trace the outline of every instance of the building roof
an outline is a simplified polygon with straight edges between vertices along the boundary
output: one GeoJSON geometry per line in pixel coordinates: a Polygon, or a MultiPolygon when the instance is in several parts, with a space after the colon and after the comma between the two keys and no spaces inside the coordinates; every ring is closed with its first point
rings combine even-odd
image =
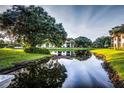
{"type": "Polygon", "coordinates": [[[122,26],[117,26],[113,28],[111,28],[113,29],[109,31],[110,35],[116,34],[119,33],[124,33],[124,24],[120,25],[122,26]]]}
{"type": "Polygon", "coordinates": [[[72,38],[67,38],[65,42],[75,43],[75,40],[72,38]]]}
{"type": "Polygon", "coordinates": [[[66,39],[67,41],[74,40],[73,38],[68,38],[66,39]]]}

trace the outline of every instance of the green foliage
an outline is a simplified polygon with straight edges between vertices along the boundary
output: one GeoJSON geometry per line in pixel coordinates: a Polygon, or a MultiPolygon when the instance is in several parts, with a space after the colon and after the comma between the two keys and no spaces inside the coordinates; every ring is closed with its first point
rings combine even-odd
{"type": "Polygon", "coordinates": [[[9,42],[5,42],[4,40],[0,40],[0,48],[6,48],[4,47],[8,48],[21,47],[21,44],[15,43],[10,42],[12,43],[9,42]]]}
{"type": "Polygon", "coordinates": [[[109,31],[110,35],[115,34],[113,33],[124,32],[124,24],[120,25],[122,26],[117,26],[113,28],[109,31]]]}
{"type": "Polygon", "coordinates": [[[63,82],[64,82],[67,77],[66,71],[67,73],[65,66],[60,64],[59,62],[54,62],[50,61],[52,62],[47,62],[43,63],[43,62],[36,63],[26,68],[24,68],[23,72],[17,73],[15,76],[14,82],[11,86],[11,87],[26,88],[53,88],[62,87],[63,82]]]}
{"type": "Polygon", "coordinates": [[[0,40],[0,48],[4,48],[4,47],[8,45],[6,44],[5,44],[4,40],[0,40]]]}
{"type": "Polygon", "coordinates": [[[56,46],[61,46],[62,43],[66,40],[67,34],[64,29],[61,23],[57,24],[55,18],[51,17],[42,7],[36,6],[24,6],[18,5],[20,6],[15,5],[17,6],[13,6],[12,9],[7,10],[7,11],[2,14],[2,27],[6,29],[8,29],[8,33],[12,35],[18,42],[20,42],[26,46],[30,46],[34,47],[39,44],[43,44],[46,40],[52,43],[56,46]]]}
{"type": "Polygon", "coordinates": [[[107,36],[106,37],[104,36],[102,37],[100,37],[96,39],[93,43],[93,47],[98,48],[104,48],[111,47],[111,37],[107,36]]]}
{"type": "Polygon", "coordinates": [[[7,44],[0,44],[0,48],[4,48],[5,47],[9,45],[7,44]]]}
{"type": "Polygon", "coordinates": [[[23,50],[27,53],[31,53],[44,54],[50,54],[50,51],[48,49],[44,48],[42,48],[30,47],[31,48],[26,48],[23,50]]]}
{"type": "Polygon", "coordinates": [[[8,45],[4,47],[8,48],[12,48],[16,47],[12,44],[6,44],[8,45]]]}
{"type": "Polygon", "coordinates": [[[82,48],[81,47],[87,48],[85,47],[91,47],[92,43],[92,41],[86,37],[79,36],[79,37],[75,39],[76,45],[74,46],[82,48]]]}

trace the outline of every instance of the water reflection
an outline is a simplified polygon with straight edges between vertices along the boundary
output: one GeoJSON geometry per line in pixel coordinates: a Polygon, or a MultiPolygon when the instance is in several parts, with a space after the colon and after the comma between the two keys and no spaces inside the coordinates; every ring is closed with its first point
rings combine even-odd
{"type": "Polygon", "coordinates": [[[54,57],[50,59],[50,61],[42,63],[43,62],[35,63],[33,65],[26,67],[28,68],[23,68],[19,70],[12,73],[13,74],[15,74],[15,78],[16,77],[9,87],[16,87],[37,88],[41,88],[39,87],[46,88],[64,87],[67,88],[97,88],[113,87],[113,85],[110,80],[108,74],[103,68],[101,64],[103,64],[103,60],[99,59],[93,54],[92,54],[88,51],[82,51],[76,50],[78,51],[57,51],[55,52],[57,57],[56,58],[54,57]],[[65,57],[62,57],[63,56],[65,57]]]}
{"type": "Polygon", "coordinates": [[[54,51],[50,54],[56,55],[60,57],[66,57],[64,58],[70,57],[71,58],[75,58],[81,61],[82,60],[86,60],[91,57],[92,54],[88,51],[86,50],[77,50],[75,51],[54,51]]]}
{"type": "Polygon", "coordinates": [[[61,64],[58,62],[56,61],[58,60],[50,60],[49,62],[41,64],[35,64],[30,66],[26,68],[24,68],[20,70],[15,72],[15,78],[11,84],[10,87],[16,87],[20,88],[18,87],[27,88],[38,88],[42,87],[43,88],[47,88],[62,87],[63,82],[64,82],[67,77],[66,70],[65,66],[61,64]]]}
{"type": "Polygon", "coordinates": [[[67,71],[67,74],[68,76],[63,84],[63,86],[61,87],[68,88],[108,88],[113,87],[113,83],[112,85],[110,78],[109,80],[108,74],[103,68],[101,64],[104,62],[102,60],[98,60],[93,54],[89,59],[81,61],[76,59],[68,59],[62,58],[57,61],[62,64],[66,67],[67,71]]]}
{"type": "Polygon", "coordinates": [[[76,59],[77,59],[81,61],[82,60],[86,60],[90,58],[92,54],[88,51],[86,50],[77,50],[76,52],[75,50],[76,59]]]}
{"type": "Polygon", "coordinates": [[[75,53],[75,51],[52,51],[51,54],[59,56],[69,56],[74,57],[75,53]]]}

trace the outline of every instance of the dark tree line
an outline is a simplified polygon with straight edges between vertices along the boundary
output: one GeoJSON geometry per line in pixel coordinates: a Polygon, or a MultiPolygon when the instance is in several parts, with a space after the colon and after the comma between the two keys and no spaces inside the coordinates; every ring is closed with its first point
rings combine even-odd
{"type": "Polygon", "coordinates": [[[75,38],[75,47],[81,47],[79,48],[83,47],[86,48],[87,47],[91,47],[92,45],[92,41],[86,37],[78,36],[80,37],[75,38]]]}
{"type": "Polygon", "coordinates": [[[79,36],[78,38],[75,38],[75,44],[76,42],[75,47],[78,47],[83,48],[81,47],[86,48],[90,47],[99,48],[104,48],[111,47],[111,37],[107,36],[98,37],[93,43],[90,39],[89,39],[86,37],[79,36]]]}
{"type": "Polygon", "coordinates": [[[107,36],[103,36],[98,38],[93,42],[93,47],[98,48],[106,48],[111,47],[111,37],[107,36]]]}

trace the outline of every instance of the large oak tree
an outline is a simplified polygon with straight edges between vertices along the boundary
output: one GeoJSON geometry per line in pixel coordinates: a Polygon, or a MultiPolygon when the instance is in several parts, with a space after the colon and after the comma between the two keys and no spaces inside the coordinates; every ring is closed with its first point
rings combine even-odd
{"type": "Polygon", "coordinates": [[[44,42],[48,41],[56,46],[61,46],[64,42],[66,40],[67,34],[64,29],[62,24],[60,23],[56,23],[56,22],[55,18],[51,17],[42,7],[36,6],[22,6],[18,5],[20,6],[13,6],[11,7],[13,8],[9,9],[2,14],[0,20],[1,18],[2,28],[7,30],[8,34],[12,35],[16,41],[20,42],[27,46],[32,46],[34,47],[39,44],[43,44],[44,42]]]}

